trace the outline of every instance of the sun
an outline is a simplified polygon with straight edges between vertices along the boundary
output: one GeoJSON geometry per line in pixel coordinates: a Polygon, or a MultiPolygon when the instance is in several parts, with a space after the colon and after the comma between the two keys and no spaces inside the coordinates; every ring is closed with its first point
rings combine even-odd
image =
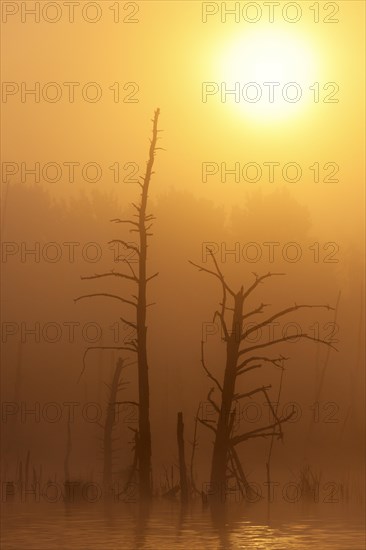
{"type": "Polygon", "coordinates": [[[276,30],[266,27],[265,29],[248,31],[236,37],[224,50],[220,60],[220,73],[222,77],[221,88],[221,101],[241,108],[247,115],[266,119],[283,118],[299,113],[308,104],[312,97],[310,88],[317,79],[318,70],[316,56],[308,40],[294,31],[287,31],[283,29],[276,30]]]}

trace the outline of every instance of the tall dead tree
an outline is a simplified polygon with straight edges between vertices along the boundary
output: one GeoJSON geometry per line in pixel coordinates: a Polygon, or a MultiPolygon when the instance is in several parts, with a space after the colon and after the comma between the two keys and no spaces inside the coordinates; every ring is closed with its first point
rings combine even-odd
{"type": "Polygon", "coordinates": [[[155,217],[147,212],[149,186],[151,180],[156,152],[161,147],[157,147],[158,135],[158,122],[160,111],[158,108],[154,113],[152,135],[145,175],[139,179],[143,180],[138,183],[141,189],[140,204],[131,203],[136,212],[135,219],[123,219],[117,218],[110,221],[116,223],[132,225],[130,232],[137,234],[139,243],[133,243],[120,239],[113,239],[109,244],[118,244],[136,255],[138,266],[136,271],[130,260],[123,257],[122,261],[126,262],[130,272],[129,274],[114,271],[81,278],[86,279],[94,279],[108,277],[115,277],[128,280],[137,285],[137,294],[133,294],[131,299],[126,299],[118,295],[106,293],[97,293],[81,296],[75,300],[96,297],[106,297],[116,300],[133,308],[135,313],[133,320],[121,316],[120,320],[136,332],[136,338],[122,346],[95,346],[87,348],[84,354],[83,363],[83,372],[85,368],[85,359],[88,352],[97,349],[115,349],[128,351],[137,354],[139,404],[138,405],[139,414],[138,425],[138,455],[139,489],[141,498],[150,498],[152,494],[151,449],[150,408],[149,374],[147,346],[147,309],[151,304],[147,304],[147,285],[158,273],[147,276],[147,253],[149,236],[152,236],[151,229],[155,217]]]}
{"type": "Polygon", "coordinates": [[[207,375],[214,383],[220,395],[218,403],[213,399],[214,387],[210,389],[207,399],[216,412],[217,420],[213,423],[203,418],[198,419],[201,423],[214,432],[214,445],[212,457],[210,483],[213,500],[221,500],[226,488],[227,477],[235,477],[243,497],[250,490],[236,449],[240,443],[255,438],[277,437],[283,439],[282,424],[289,420],[293,413],[280,417],[273,406],[269,395],[270,385],[264,385],[242,392],[237,388],[238,380],[248,372],[268,364],[281,368],[284,360],[289,359],[282,356],[272,357],[256,355],[257,350],[300,338],[307,339],[333,347],[331,343],[302,333],[258,343],[254,345],[246,344],[249,335],[271,324],[273,321],[303,308],[319,308],[334,309],[326,305],[295,305],[273,314],[263,321],[253,323],[244,329],[244,320],[262,313],[267,305],[263,303],[252,311],[246,308],[247,300],[262,282],[270,277],[285,274],[279,273],[268,273],[260,277],[256,275],[253,283],[245,291],[242,285],[237,293],[228,285],[211,250],[208,251],[215,267],[211,270],[191,262],[189,262],[201,271],[210,274],[219,280],[222,290],[222,300],[220,309],[215,311],[213,321],[219,320],[226,348],[226,361],[222,383],[218,380],[206,366],[204,356],[204,343],[201,341],[201,363],[207,375]],[[235,421],[236,405],[244,399],[261,394],[268,404],[273,420],[265,426],[236,435],[232,434],[235,421]]]}

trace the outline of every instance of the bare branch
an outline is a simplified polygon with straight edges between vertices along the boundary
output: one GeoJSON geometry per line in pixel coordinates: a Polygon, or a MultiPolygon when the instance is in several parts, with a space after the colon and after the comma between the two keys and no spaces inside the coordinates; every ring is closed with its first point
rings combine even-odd
{"type": "Polygon", "coordinates": [[[271,359],[267,357],[259,356],[254,356],[247,359],[237,366],[237,376],[256,368],[260,368],[263,364],[256,364],[247,368],[243,369],[246,365],[252,361],[257,360],[272,363],[276,368],[284,369],[282,362],[289,359],[288,358],[281,355],[277,358],[271,359]]]}
{"type": "Polygon", "coordinates": [[[201,363],[208,377],[213,381],[214,381],[217,386],[220,390],[222,393],[222,387],[218,380],[214,377],[208,369],[205,364],[204,357],[204,343],[205,342],[201,341],[201,363]]]}
{"type": "Polygon", "coordinates": [[[236,376],[238,376],[245,373],[255,369],[260,368],[264,365],[261,364],[255,364],[247,368],[242,370],[238,370],[236,376]]]}
{"type": "Polygon", "coordinates": [[[95,274],[91,276],[81,276],[82,281],[83,280],[88,280],[106,277],[113,276],[135,281],[138,282],[138,278],[137,277],[124,274],[111,270],[110,272],[99,274],[95,274]]]}
{"type": "Polygon", "coordinates": [[[131,220],[124,220],[117,218],[113,219],[112,219],[109,221],[116,223],[128,223],[137,227],[139,226],[138,223],[131,220]]]}
{"type": "MultiPolygon", "coordinates": [[[[272,403],[269,398],[268,394],[265,388],[262,389],[263,393],[270,409],[274,418],[276,421],[278,425],[279,430],[281,434],[281,439],[283,436],[282,429],[282,425],[280,420],[275,409],[272,404],[272,403]]],[[[282,380],[283,372],[281,374],[281,378],[280,389],[281,391],[282,384],[282,380]]],[[[278,400],[277,404],[279,402],[279,398],[278,396],[278,400]]],[[[273,443],[273,438],[271,444],[272,445],[273,443]]],[[[279,392],[279,397],[280,395],[280,390],[279,392]]]]}
{"type": "Polygon", "coordinates": [[[291,413],[286,416],[287,417],[278,418],[275,423],[256,429],[234,437],[231,439],[230,444],[234,446],[243,441],[256,437],[266,437],[274,435],[281,437],[282,433],[266,433],[266,430],[275,429],[278,424],[286,422],[294,415],[295,412],[294,408],[291,413]]]}
{"type": "MultiPolygon", "coordinates": [[[[261,437],[272,437],[277,436],[278,439],[280,439],[282,435],[280,432],[273,431],[271,432],[264,432],[256,434],[251,435],[249,439],[251,439],[261,437]]],[[[237,444],[236,442],[235,445],[237,444]]]]}
{"type": "Polygon", "coordinates": [[[265,275],[258,277],[257,273],[253,273],[256,278],[254,282],[248,289],[244,294],[244,299],[248,297],[263,280],[270,277],[280,275],[285,275],[285,273],[273,273],[269,272],[265,275]]]}
{"type": "Polygon", "coordinates": [[[239,394],[235,394],[233,397],[234,400],[238,401],[238,400],[243,398],[250,397],[255,394],[261,392],[265,392],[266,390],[271,388],[271,385],[267,385],[269,386],[263,386],[250,391],[250,392],[239,394]]]}
{"type": "Polygon", "coordinates": [[[216,270],[216,272],[203,267],[191,261],[188,262],[191,264],[199,270],[210,274],[214,276],[219,279],[225,289],[226,289],[234,298],[235,294],[227,284],[223,275],[219,268],[216,260],[211,250],[209,248],[208,250],[209,254],[210,254],[215,266],[216,270]]]}
{"type": "Polygon", "coordinates": [[[133,322],[129,321],[122,317],[120,317],[120,320],[127,325],[132,327],[133,328],[137,330],[137,324],[133,322]]]}
{"type": "Polygon", "coordinates": [[[197,416],[197,420],[206,427],[210,429],[216,434],[216,429],[214,427],[204,420],[198,417],[197,416]]]}
{"type": "Polygon", "coordinates": [[[136,308],[136,303],[133,302],[129,300],[123,298],[117,295],[106,293],[95,293],[93,294],[83,295],[74,299],[74,303],[82,299],[88,298],[99,297],[107,297],[118,300],[124,303],[135,306],[136,308]]]}
{"type": "Polygon", "coordinates": [[[259,307],[247,313],[242,316],[242,320],[243,320],[255,314],[262,313],[263,313],[263,308],[269,306],[269,304],[266,304],[262,303],[259,307]]]}
{"type": "Polygon", "coordinates": [[[117,405],[124,404],[130,404],[138,407],[140,406],[138,402],[132,401],[116,401],[112,403],[115,404],[119,404],[117,405]]]}
{"type": "MultiPolygon", "coordinates": [[[[125,261],[127,264],[131,272],[133,277],[134,277],[134,279],[139,281],[139,280],[132,266],[130,261],[126,259],[122,260],[125,261]]],[[[118,261],[118,258],[117,259],[118,261]]]]}
{"type": "Polygon", "coordinates": [[[139,255],[140,253],[139,249],[135,246],[130,244],[126,241],[119,239],[114,239],[110,241],[108,241],[108,244],[118,243],[123,245],[126,249],[134,251],[139,255]]]}
{"type": "Polygon", "coordinates": [[[325,308],[329,310],[335,308],[332,308],[328,305],[296,305],[285,309],[273,315],[269,318],[261,323],[258,324],[250,328],[241,335],[241,340],[244,340],[247,336],[253,332],[258,330],[269,324],[276,319],[295,311],[299,309],[310,308],[325,308]]]}
{"type": "Polygon", "coordinates": [[[146,280],[146,282],[148,282],[159,275],[159,272],[157,272],[151,276],[149,276],[146,280]]]}
{"type": "MultiPolygon", "coordinates": [[[[231,456],[234,463],[238,471],[239,477],[246,491],[246,494],[248,498],[254,491],[255,496],[259,496],[257,492],[250,485],[244,473],[240,460],[234,447],[230,445],[229,450],[230,456],[231,456]]],[[[243,497],[244,497],[243,493],[241,490],[243,497]]],[[[239,486],[240,488],[240,483],[239,486]]]]}
{"type": "MultiPolygon", "coordinates": [[[[220,320],[221,325],[223,329],[225,337],[225,341],[228,340],[229,336],[229,335],[223,312],[225,308],[225,306],[223,306],[221,312],[217,311],[215,311],[213,318],[213,322],[214,324],[217,316],[220,320]]],[[[225,293],[225,288],[224,291],[225,293]]]]}
{"type": "Polygon", "coordinates": [[[281,364],[282,360],[287,360],[288,358],[281,355],[277,356],[279,357],[273,358],[269,358],[265,356],[253,356],[246,359],[239,365],[238,364],[237,369],[239,369],[245,366],[251,362],[252,361],[260,361],[269,362],[273,363],[276,367],[281,368],[283,368],[281,364]]]}
{"type": "Polygon", "coordinates": [[[234,312],[235,310],[235,309],[230,307],[225,304],[221,303],[219,303],[220,306],[224,306],[223,309],[225,310],[234,312]]]}
{"type": "Polygon", "coordinates": [[[224,277],[219,267],[215,257],[212,251],[213,250],[208,249],[209,254],[210,254],[214,264],[217,272],[219,276],[222,283],[227,291],[234,297],[235,295],[234,291],[231,290],[225,281],[224,277]]]}
{"type": "Polygon", "coordinates": [[[211,270],[201,266],[201,265],[195,263],[190,260],[187,261],[195,267],[197,267],[198,271],[205,271],[203,272],[208,273],[219,279],[220,279],[220,275],[211,270]]]}
{"type": "Polygon", "coordinates": [[[214,276],[220,280],[222,282],[219,274],[214,272],[199,265],[189,260],[189,263],[195,267],[198,268],[199,271],[205,272],[214,276]]]}
{"type": "Polygon", "coordinates": [[[220,410],[218,406],[215,401],[211,398],[211,394],[214,392],[214,388],[211,388],[208,394],[207,399],[213,406],[216,411],[216,412],[220,413],[220,410]]]}
{"type": "Polygon", "coordinates": [[[337,351],[338,351],[336,347],[331,344],[331,343],[324,340],[309,336],[308,334],[302,334],[291,335],[275,340],[271,342],[267,342],[260,344],[241,350],[238,354],[238,357],[250,351],[261,348],[276,344],[282,342],[293,340],[299,338],[304,338],[318,343],[322,343],[328,346],[337,351]]]}
{"type": "Polygon", "coordinates": [[[228,341],[229,339],[229,334],[225,320],[225,315],[227,296],[227,291],[226,286],[222,283],[223,298],[222,300],[220,317],[223,329],[224,329],[225,340],[228,341]]]}
{"type": "Polygon", "coordinates": [[[137,339],[132,339],[134,340],[129,340],[128,343],[129,344],[133,347],[136,352],[138,350],[138,346],[137,339]]]}

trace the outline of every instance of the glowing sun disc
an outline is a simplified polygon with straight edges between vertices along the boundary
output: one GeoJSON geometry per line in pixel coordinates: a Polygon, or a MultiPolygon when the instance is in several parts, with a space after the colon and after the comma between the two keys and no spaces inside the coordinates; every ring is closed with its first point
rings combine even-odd
{"type": "MultiPolygon", "coordinates": [[[[303,37],[299,37],[296,33],[283,30],[277,30],[266,29],[247,31],[235,39],[221,57],[220,66],[220,73],[222,77],[222,83],[229,89],[234,89],[238,82],[240,86],[240,104],[248,114],[267,117],[283,117],[295,112],[311,98],[309,87],[315,82],[316,66],[316,58],[309,43],[303,37]],[[255,83],[257,88],[257,95],[254,84],[248,88],[248,83],[255,83]],[[256,101],[252,100],[261,97],[256,101]]],[[[225,102],[238,105],[237,97],[226,95],[225,102]]]]}

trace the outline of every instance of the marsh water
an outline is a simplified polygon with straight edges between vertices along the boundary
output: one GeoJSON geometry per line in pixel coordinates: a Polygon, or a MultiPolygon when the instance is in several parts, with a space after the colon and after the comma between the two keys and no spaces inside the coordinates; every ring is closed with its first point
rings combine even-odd
{"type": "Polygon", "coordinates": [[[86,506],[57,504],[37,504],[7,503],[2,505],[2,550],[21,550],[25,549],[44,550],[119,550],[152,550],[193,549],[222,550],[230,549],[299,550],[310,548],[317,550],[363,550],[365,546],[363,506],[348,506],[339,504],[291,505],[269,510],[263,506],[230,505],[216,513],[197,503],[182,509],[178,502],[163,502],[153,503],[148,509],[138,504],[128,505],[113,504],[105,505],[98,503],[86,506]]]}

